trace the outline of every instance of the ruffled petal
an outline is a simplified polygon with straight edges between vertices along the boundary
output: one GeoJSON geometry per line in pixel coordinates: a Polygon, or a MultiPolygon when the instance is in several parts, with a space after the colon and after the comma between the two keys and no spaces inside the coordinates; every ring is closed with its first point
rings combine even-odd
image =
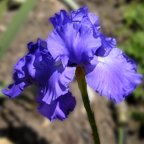
{"type": "Polygon", "coordinates": [[[87,7],[83,7],[75,11],[71,11],[69,17],[66,11],[61,11],[52,18],[52,25],[53,23],[55,29],[53,30],[49,36],[46,41],[47,41],[49,51],[54,59],[56,59],[60,60],[64,62],[64,66],[69,63],[82,64],[88,63],[94,56],[95,52],[100,48],[101,44],[102,36],[98,35],[100,34],[99,29],[100,29],[99,20],[98,16],[94,15],[95,14],[90,13],[87,7]],[[65,62],[64,58],[68,58],[66,62],[65,62]]]}
{"type": "Polygon", "coordinates": [[[92,25],[96,27],[99,27],[100,29],[100,24],[99,17],[93,13],[90,13],[89,11],[88,16],[92,25]]]}
{"type": "Polygon", "coordinates": [[[29,83],[22,82],[18,84],[15,84],[15,83],[8,86],[8,88],[6,88],[2,89],[2,93],[6,95],[11,98],[14,98],[21,94],[23,92],[24,88],[30,85],[29,83]]]}
{"type": "Polygon", "coordinates": [[[55,28],[59,26],[63,25],[69,22],[70,22],[70,18],[68,14],[65,10],[61,10],[60,12],[54,15],[54,17],[51,17],[50,20],[53,25],[55,28]]]}
{"type": "Polygon", "coordinates": [[[115,38],[110,37],[106,37],[105,35],[101,33],[99,36],[101,38],[101,42],[102,44],[100,48],[96,51],[96,56],[103,56],[101,57],[106,56],[110,53],[110,51],[113,49],[111,48],[115,48],[117,43],[115,38]]]}
{"type": "Polygon", "coordinates": [[[97,57],[98,63],[94,69],[91,69],[87,67],[86,72],[86,80],[89,86],[90,86],[95,90],[101,95],[106,96],[110,99],[116,102],[116,103],[120,102],[128,95],[140,84],[142,79],[142,75],[137,73],[136,70],[136,66],[133,60],[129,59],[121,50],[117,48],[113,48],[110,52],[108,56],[104,57],[97,57]]]}
{"type": "Polygon", "coordinates": [[[59,70],[55,70],[46,81],[47,81],[47,83],[41,87],[40,92],[41,90],[40,97],[44,97],[42,99],[45,103],[49,104],[60,96],[65,94],[67,93],[69,88],[69,83],[74,79],[75,73],[75,69],[77,68],[73,67],[66,67],[65,69],[61,71],[59,70]]]}
{"type": "Polygon", "coordinates": [[[42,97],[42,98],[44,102],[49,104],[60,96],[65,94],[68,92],[69,84],[73,79],[75,74],[75,67],[65,67],[62,65],[66,65],[68,62],[68,58],[63,56],[63,61],[55,61],[52,57],[48,51],[47,47],[47,43],[38,39],[37,43],[30,43],[28,44],[29,52],[25,57],[26,63],[26,69],[28,74],[27,79],[28,79],[40,89],[39,96],[42,97]]]}
{"type": "Polygon", "coordinates": [[[13,78],[16,82],[19,78],[20,79],[25,78],[27,74],[26,71],[26,66],[25,68],[26,62],[26,61],[25,57],[24,57],[20,59],[14,67],[13,78]]]}
{"type": "Polygon", "coordinates": [[[69,39],[65,39],[65,37],[64,39],[65,33],[63,35],[63,31],[62,28],[59,32],[61,33],[59,34],[56,30],[52,31],[52,32],[49,36],[46,41],[47,41],[47,43],[49,51],[54,59],[57,59],[59,56],[66,55],[67,57],[68,53],[68,49],[67,51],[65,40],[70,40],[71,38],[69,35],[69,39]]]}
{"type": "Polygon", "coordinates": [[[93,35],[93,30],[86,27],[80,27],[80,29],[79,30],[75,29],[73,24],[68,24],[58,29],[53,31],[49,37],[48,36],[47,42],[49,51],[54,59],[61,58],[63,57],[61,56],[66,56],[68,57],[70,62],[73,63],[82,64],[88,62],[94,55],[96,51],[101,45],[101,40],[98,36],[96,39],[93,35]]]}
{"type": "Polygon", "coordinates": [[[73,22],[81,22],[82,19],[86,16],[87,16],[88,12],[88,7],[83,7],[81,8],[76,11],[71,11],[70,15],[71,13],[71,18],[73,22]]]}
{"type": "Polygon", "coordinates": [[[46,117],[52,121],[56,119],[63,120],[66,118],[67,118],[68,114],[73,111],[74,107],[75,109],[76,102],[75,98],[72,96],[70,92],[69,92],[66,94],[61,96],[57,99],[53,101],[49,104],[45,103],[42,101],[38,109],[41,114],[46,117]]]}
{"type": "Polygon", "coordinates": [[[26,68],[26,66],[27,62],[25,57],[24,57],[20,59],[14,67],[13,77],[14,83],[9,85],[8,88],[4,88],[2,91],[2,93],[12,98],[16,98],[15,97],[21,94],[25,87],[29,86],[31,83],[31,82],[28,78],[28,74],[26,68]]]}
{"type": "Polygon", "coordinates": [[[71,14],[71,18],[75,28],[77,29],[82,26],[82,27],[86,27],[90,29],[92,29],[95,31],[93,32],[98,34],[100,31],[100,26],[99,17],[93,13],[90,13],[88,9],[88,7],[83,7],[81,8],[76,11],[73,11],[69,14],[71,14]]]}

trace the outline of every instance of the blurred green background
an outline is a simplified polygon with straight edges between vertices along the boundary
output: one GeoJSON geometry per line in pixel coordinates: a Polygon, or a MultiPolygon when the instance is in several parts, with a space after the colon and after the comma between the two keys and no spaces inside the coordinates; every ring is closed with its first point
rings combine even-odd
{"type": "MultiPolygon", "coordinates": [[[[19,58],[25,54],[26,50],[26,45],[29,41],[33,41],[40,37],[45,39],[48,35],[52,28],[48,18],[61,9],[71,10],[83,6],[87,5],[92,12],[99,15],[101,22],[102,30],[107,36],[116,37],[118,43],[118,47],[122,48],[125,52],[128,55],[135,60],[138,65],[138,72],[144,74],[144,0],[63,0],[0,0],[0,89],[4,87],[12,81],[11,75],[13,66],[19,58]]],[[[77,99],[77,107],[67,120],[63,122],[57,122],[51,123],[40,115],[39,114],[36,109],[37,106],[35,100],[35,88],[31,87],[26,90],[21,97],[14,100],[11,100],[7,98],[0,93],[0,144],[76,144],[92,144],[91,131],[87,122],[87,118],[77,86],[75,81],[71,86],[72,93],[77,99]]],[[[95,113],[99,129],[100,137],[103,144],[144,144],[144,82],[134,91],[135,92],[119,105],[112,103],[105,98],[92,93],[92,95],[95,95],[92,101],[92,106],[95,113]]]]}

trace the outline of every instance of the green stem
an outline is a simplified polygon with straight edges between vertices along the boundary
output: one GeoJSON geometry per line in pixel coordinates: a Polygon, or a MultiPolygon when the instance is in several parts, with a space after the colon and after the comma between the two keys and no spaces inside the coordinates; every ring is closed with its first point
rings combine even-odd
{"type": "Polygon", "coordinates": [[[71,9],[77,10],[79,7],[79,5],[73,0],[61,0],[68,5],[71,9]]]}
{"type": "Polygon", "coordinates": [[[124,144],[124,130],[123,126],[120,126],[118,129],[118,144],[124,144]]]}
{"type": "Polygon", "coordinates": [[[77,67],[76,72],[76,76],[79,88],[81,92],[82,98],[84,105],[85,108],[87,113],[88,118],[92,131],[93,136],[94,144],[100,144],[100,141],[97,128],[95,120],[95,117],[90,105],[90,101],[88,96],[87,87],[86,81],[85,78],[85,73],[83,68],[81,67],[77,67]]]}

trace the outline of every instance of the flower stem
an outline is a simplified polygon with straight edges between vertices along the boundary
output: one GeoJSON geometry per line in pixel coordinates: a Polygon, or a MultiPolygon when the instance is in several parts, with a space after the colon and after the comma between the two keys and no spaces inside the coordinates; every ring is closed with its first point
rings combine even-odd
{"type": "Polygon", "coordinates": [[[100,144],[100,140],[99,138],[98,131],[95,120],[95,117],[90,105],[90,101],[88,96],[87,87],[86,81],[85,78],[85,73],[83,68],[81,67],[77,67],[76,72],[76,77],[80,91],[82,96],[82,101],[83,99],[84,106],[86,110],[88,118],[92,131],[93,136],[94,144],[100,144]]]}
{"type": "Polygon", "coordinates": [[[123,126],[119,126],[118,131],[118,144],[124,144],[125,143],[125,139],[124,134],[125,136],[124,127],[123,126]]]}
{"type": "Polygon", "coordinates": [[[71,9],[77,10],[80,6],[73,0],[61,0],[68,5],[71,9]]]}

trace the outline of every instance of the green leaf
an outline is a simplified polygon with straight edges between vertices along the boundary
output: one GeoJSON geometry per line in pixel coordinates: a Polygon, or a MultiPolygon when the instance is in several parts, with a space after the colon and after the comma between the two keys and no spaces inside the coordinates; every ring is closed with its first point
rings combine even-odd
{"type": "Polygon", "coordinates": [[[13,39],[18,31],[24,23],[25,22],[28,15],[31,10],[36,3],[36,0],[27,0],[21,7],[16,14],[9,26],[7,30],[2,36],[0,39],[0,56],[1,56],[6,52],[10,45],[13,39]]]}
{"type": "Polygon", "coordinates": [[[7,8],[8,0],[4,0],[0,1],[0,20],[2,16],[4,12],[5,12],[7,8]]]}

